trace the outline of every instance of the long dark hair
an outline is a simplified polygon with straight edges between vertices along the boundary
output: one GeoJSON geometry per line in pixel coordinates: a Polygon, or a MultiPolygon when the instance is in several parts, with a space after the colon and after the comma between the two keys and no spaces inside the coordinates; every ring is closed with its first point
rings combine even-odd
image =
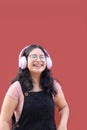
{"type": "MultiPolygon", "coordinates": [[[[56,94],[56,90],[55,92],[53,85],[54,87],[54,78],[53,78],[50,70],[46,67],[44,71],[42,73],[40,77],[40,85],[44,91],[52,93],[52,94],[56,94]]],[[[32,78],[30,74],[30,72],[28,68],[22,69],[20,67],[16,76],[11,82],[11,84],[15,82],[16,81],[22,82],[20,81],[22,81],[25,86],[26,86],[28,91],[32,90],[33,87],[32,78]]],[[[47,56],[48,56],[47,52],[44,50],[42,46],[34,44],[32,44],[32,45],[25,48],[22,54],[22,56],[25,56],[26,58],[26,60],[29,54],[33,49],[38,48],[42,50],[46,57],[47,56]]]]}

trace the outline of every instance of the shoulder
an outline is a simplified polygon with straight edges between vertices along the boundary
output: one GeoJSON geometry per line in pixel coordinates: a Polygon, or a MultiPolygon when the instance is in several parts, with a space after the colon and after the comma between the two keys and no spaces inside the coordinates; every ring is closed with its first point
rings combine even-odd
{"type": "Polygon", "coordinates": [[[54,88],[57,93],[62,89],[61,85],[60,84],[57,80],[54,80],[54,88]]]}
{"type": "Polygon", "coordinates": [[[54,86],[56,91],[57,91],[57,93],[54,97],[55,106],[56,104],[59,108],[60,109],[64,107],[62,106],[65,106],[67,104],[64,93],[60,84],[56,81],[54,86]]]}
{"type": "Polygon", "coordinates": [[[14,90],[18,91],[21,87],[20,82],[19,81],[16,81],[12,84],[11,84],[8,90],[14,91],[12,90],[14,90]]]}
{"type": "Polygon", "coordinates": [[[15,81],[14,83],[10,85],[6,94],[7,95],[12,97],[16,99],[18,99],[21,91],[21,86],[19,81],[15,81]]]}

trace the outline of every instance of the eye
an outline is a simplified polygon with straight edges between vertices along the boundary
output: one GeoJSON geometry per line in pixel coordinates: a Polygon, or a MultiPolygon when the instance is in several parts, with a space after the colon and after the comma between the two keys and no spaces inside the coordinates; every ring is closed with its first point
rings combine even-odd
{"type": "Polygon", "coordinates": [[[40,60],[45,61],[45,56],[44,55],[40,55],[40,60]]]}
{"type": "Polygon", "coordinates": [[[32,54],[31,56],[30,54],[30,59],[32,60],[36,60],[37,59],[37,55],[36,54],[32,54]]]}

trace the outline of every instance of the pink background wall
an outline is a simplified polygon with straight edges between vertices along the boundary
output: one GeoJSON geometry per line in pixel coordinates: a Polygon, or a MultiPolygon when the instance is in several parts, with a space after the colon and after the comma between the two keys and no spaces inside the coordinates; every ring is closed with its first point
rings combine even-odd
{"type": "MultiPolygon", "coordinates": [[[[70,107],[70,115],[68,127],[68,130],[83,130],[87,129],[86,121],[87,109],[86,101],[87,97],[86,91],[87,83],[87,27],[87,6],[86,1],[82,0],[76,1],[78,0],[14,0],[16,1],[8,0],[0,0],[0,109],[5,94],[10,84],[10,80],[14,77],[17,71],[18,67],[18,56],[21,49],[27,45],[32,43],[36,43],[40,44],[47,49],[51,56],[53,61],[52,73],[60,82],[65,95],[70,107]]],[[[56,122],[58,122],[58,117],[56,111],[56,122]]]]}

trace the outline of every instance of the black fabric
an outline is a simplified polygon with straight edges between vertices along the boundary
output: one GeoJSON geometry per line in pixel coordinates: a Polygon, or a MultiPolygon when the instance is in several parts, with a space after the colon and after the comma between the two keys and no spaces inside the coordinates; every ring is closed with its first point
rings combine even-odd
{"type": "Polygon", "coordinates": [[[22,84],[21,84],[24,96],[24,103],[22,113],[18,122],[16,123],[13,122],[12,127],[13,125],[12,130],[56,130],[56,128],[54,116],[54,104],[53,99],[51,94],[44,91],[32,92],[28,92],[26,91],[26,87],[22,84]]]}

